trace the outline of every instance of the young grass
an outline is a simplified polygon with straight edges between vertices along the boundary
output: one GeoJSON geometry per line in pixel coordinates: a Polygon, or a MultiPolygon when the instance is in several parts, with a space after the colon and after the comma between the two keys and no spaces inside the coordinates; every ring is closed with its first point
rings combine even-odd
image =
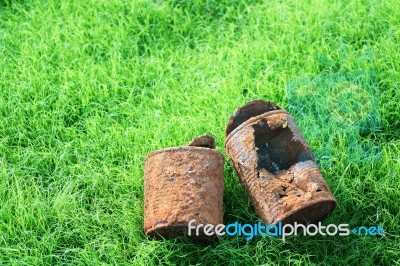
{"type": "MultiPolygon", "coordinates": [[[[208,1],[193,0],[149,1],[96,0],[46,1],[0,0],[0,264],[30,265],[45,264],[130,264],[143,265],[176,264],[223,265],[228,264],[245,265],[262,264],[389,265],[400,264],[400,226],[399,219],[400,191],[400,52],[399,1],[256,1],[208,1]],[[229,116],[237,107],[254,98],[260,98],[273,101],[285,108],[293,106],[286,89],[291,80],[354,71],[374,71],[379,100],[380,128],[365,135],[356,134],[356,143],[367,142],[379,151],[378,159],[359,162],[350,159],[355,156],[348,147],[355,141],[341,131],[330,140],[329,164],[321,164],[321,170],[338,202],[338,207],[324,223],[348,223],[352,226],[379,225],[385,229],[385,237],[360,237],[353,235],[346,237],[301,236],[289,238],[284,242],[278,238],[258,237],[248,242],[242,237],[225,237],[210,245],[199,245],[183,237],[166,240],[152,240],[143,234],[143,164],[146,154],[156,149],[185,144],[193,138],[206,132],[216,137],[218,150],[223,151],[225,125],[229,116]]],[[[225,168],[224,222],[254,223],[258,220],[228,159],[225,168]]],[[[339,124],[295,116],[312,148],[317,150],[326,147],[326,138],[339,124]],[[313,122],[318,123],[319,134],[314,134],[313,122]]]]}

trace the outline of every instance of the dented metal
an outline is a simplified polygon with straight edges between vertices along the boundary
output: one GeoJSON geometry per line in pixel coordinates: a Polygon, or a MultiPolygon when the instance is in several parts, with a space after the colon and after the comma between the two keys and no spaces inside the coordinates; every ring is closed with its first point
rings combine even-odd
{"type": "MultiPolygon", "coordinates": [[[[203,135],[192,140],[188,146],[169,148],[156,151],[149,154],[145,160],[144,201],[144,229],[146,234],[152,236],[175,236],[187,234],[189,221],[195,219],[193,225],[202,224],[211,224],[215,225],[223,223],[223,180],[224,158],[222,154],[215,149],[215,139],[208,135],[203,135]]],[[[200,238],[207,238],[207,236],[199,235],[200,238]]]]}
{"type": "Polygon", "coordinates": [[[273,103],[260,100],[255,100],[238,109],[231,117],[227,126],[225,147],[235,169],[246,189],[248,195],[258,215],[267,224],[282,222],[287,223],[298,223],[315,222],[322,219],[336,207],[336,202],[314,160],[309,147],[290,114],[273,103]]]}

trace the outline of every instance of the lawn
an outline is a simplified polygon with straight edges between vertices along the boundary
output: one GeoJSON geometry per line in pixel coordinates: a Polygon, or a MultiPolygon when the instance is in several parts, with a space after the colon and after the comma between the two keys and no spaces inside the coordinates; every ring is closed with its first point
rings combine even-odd
{"type": "Polygon", "coordinates": [[[84,265],[113,264],[125,265],[196,264],[200,265],[309,264],[340,265],[400,265],[400,36],[400,1],[363,1],[299,0],[285,1],[193,0],[149,1],[97,0],[78,1],[0,0],[0,265],[50,265],[59,264],[84,265]],[[256,98],[273,101],[291,112],[313,150],[325,178],[339,205],[323,223],[347,223],[353,226],[382,226],[386,236],[296,236],[283,240],[272,237],[256,237],[249,242],[243,237],[225,236],[212,244],[199,244],[183,237],[161,240],[147,238],[143,231],[143,169],[145,156],[153,150],[186,144],[194,137],[207,133],[216,137],[217,149],[225,154],[224,223],[256,223],[258,219],[224,151],[225,126],[234,109],[256,98]]]}

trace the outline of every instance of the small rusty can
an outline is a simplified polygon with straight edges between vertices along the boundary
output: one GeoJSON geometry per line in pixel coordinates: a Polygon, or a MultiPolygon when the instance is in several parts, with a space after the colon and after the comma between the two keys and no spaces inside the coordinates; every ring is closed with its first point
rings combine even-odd
{"type": "Polygon", "coordinates": [[[214,139],[206,134],[195,139],[187,146],[163,149],[150,153],[145,160],[144,187],[144,230],[147,235],[169,237],[189,234],[195,238],[208,238],[201,229],[196,237],[196,231],[188,232],[188,225],[191,220],[191,226],[210,224],[215,225],[223,223],[223,194],[224,158],[221,152],[215,149],[214,139]]]}
{"type": "Polygon", "coordinates": [[[266,224],[287,223],[291,224],[296,223],[318,222],[336,207],[336,202],[315,162],[309,147],[290,114],[273,103],[260,100],[254,100],[236,110],[229,120],[226,130],[226,136],[225,148],[235,169],[246,189],[248,195],[258,215],[266,224]]]}

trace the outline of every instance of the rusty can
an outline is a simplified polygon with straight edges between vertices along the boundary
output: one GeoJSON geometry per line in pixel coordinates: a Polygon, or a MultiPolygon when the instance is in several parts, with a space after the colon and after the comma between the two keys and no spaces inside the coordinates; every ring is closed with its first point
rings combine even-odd
{"type": "Polygon", "coordinates": [[[336,202],[325,181],[313,157],[309,147],[290,114],[273,103],[260,100],[254,100],[240,108],[231,116],[226,129],[226,135],[225,148],[235,169],[246,189],[248,195],[259,217],[267,224],[287,223],[291,224],[295,222],[299,223],[316,222],[321,220],[336,207],[336,202]]]}
{"type": "MultiPolygon", "coordinates": [[[[163,149],[150,153],[145,160],[144,187],[144,230],[147,235],[169,237],[188,234],[188,225],[190,221],[192,226],[203,224],[211,224],[215,226],[223,222],[223,196],[224,158],[221,152],[215,149],[214,139],[208,135],[204,135],[195,139],[187,146],[163,149]]],[[[199,229],[200,235],[196,236],[194,230],[190,235],[196,238],[209,238],[199,229]]]]}

